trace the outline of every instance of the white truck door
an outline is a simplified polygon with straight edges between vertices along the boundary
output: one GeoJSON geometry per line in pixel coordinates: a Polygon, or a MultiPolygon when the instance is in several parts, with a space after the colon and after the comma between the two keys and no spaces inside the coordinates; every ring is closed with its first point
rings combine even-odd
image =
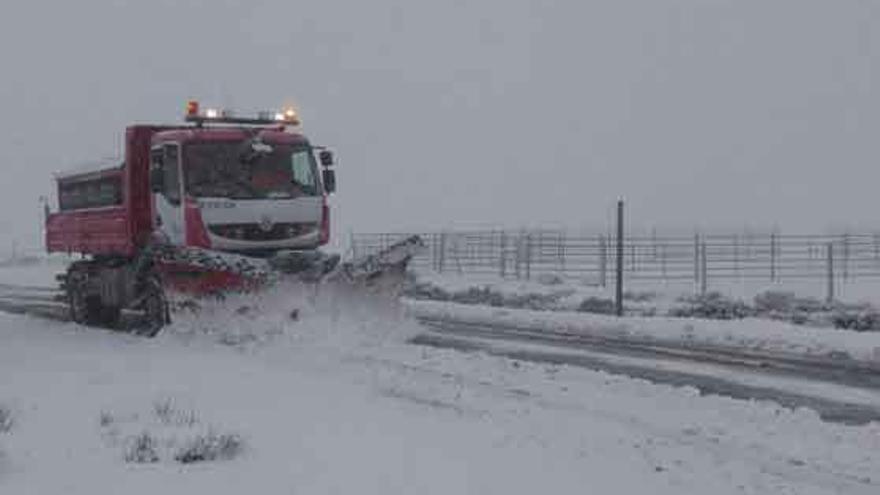
{"type": "Polygon", "coordinates": [[[178,143],[170,143],[154,147],[152,155],[154,159],[153,166],[161,168],[163,180],[161,189],[154,193],[155,204],[157,217],[157,232],[161,235],[170,243],[176,245],[185,245],[185,235],[184,212],[182,206],[182,190],[180,148],[178,143]]]}

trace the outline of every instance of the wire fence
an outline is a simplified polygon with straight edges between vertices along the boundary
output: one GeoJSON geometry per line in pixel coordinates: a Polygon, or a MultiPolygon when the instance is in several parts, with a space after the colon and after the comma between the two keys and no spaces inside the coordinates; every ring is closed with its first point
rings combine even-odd
{"type": "MultiPolygon", "coordinates": [[[[623,271],[628,280],[666,282],[692,281],[704,293],[711,284],[727,281],[764,281],[773,283],[794,280],[815,280],[824,282],[828,297],[833,297],[835,284],[855,280],[880,279],[880,233],[847,233],[836,235],[795,235],[773,232],[763,233],[671,235],[623,236],[623,271]]],[[[493,275],[507,279],[530,279],[548,274],[599,286],[612,285],[616,261],[617,238],[610,235],[576,235],[563,231],[481,231],[421,233],[428,249],[413,261],[414,266],[444,273],[493,275]]],[[[356,255],[373,253],[410,234],[373,233],[351,235],[351,248],[356,255]]]]}

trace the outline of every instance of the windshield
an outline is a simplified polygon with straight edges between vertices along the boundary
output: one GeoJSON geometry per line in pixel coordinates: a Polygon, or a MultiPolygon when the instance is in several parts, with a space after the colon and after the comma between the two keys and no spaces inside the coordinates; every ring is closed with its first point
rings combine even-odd
{"type": "Polygon", "coordinates": [[[292,198],[302,196],[317,196],[319,192],[316,176],[316,163],[310,147],[301,145],[295,146],[258,143],[240,142],[217,142],[191,143],[185,147],[183,168],[185,176],[185,186],[188,194],[195,197],[219,197],[237,199],[261,199],[292,198]]]}

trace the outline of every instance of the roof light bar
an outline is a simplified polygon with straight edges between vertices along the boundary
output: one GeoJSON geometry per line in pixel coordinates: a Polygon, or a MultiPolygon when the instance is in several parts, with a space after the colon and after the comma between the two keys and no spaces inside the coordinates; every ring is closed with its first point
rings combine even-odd
{"type": "Polygon", "coordinates": [[[273,111],[267,111],[259,112],[256,117],[238,117],[226,109],[210,108],[201,111],[199,103],[195,100],[187,102],[185,120],[188,122],[193,122],[199,125],[206,123],[217,123],[255,125],[271,125],[276,124],[296,126],[301,123],[297,113],[292,107],[288,107],[279,112],[273,111]]]}

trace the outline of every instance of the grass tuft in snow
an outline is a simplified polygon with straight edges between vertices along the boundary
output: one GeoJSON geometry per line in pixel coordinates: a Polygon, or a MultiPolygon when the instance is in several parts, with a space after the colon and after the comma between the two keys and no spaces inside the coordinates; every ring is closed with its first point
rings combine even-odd
{"type": "Polygon", "coordinates": [[[174,461],[185,464],[232,459],[241,452],[244,443],[240,435],[231,433],[220,433],[226,430],[209,424],[202,424],[195,411],[180,408],[171,398],[160,398],[152,402],[152,406],[146,414],[133,413],[119,414],[104,411],[100,412],[99,421],[102,431],[102,436],[107,445],[113,448],[121,448],[122,456],[125,462],[136,464],[147,464],[174,461]]]}
{"type": "Polygon", "coordinates": [[[578,311],[582,312],[602,314],[610,315],[616,313],[616,306],[614,301],[605,298],[593,297],[589,297],[582,302],[578,307],[578,311]]]}
{"type": "Polygon", "coordinates": [[[157,449],[157,440],[147,432],[144,432],[129,439],[124,455],[125,461],[129,463],[136,463],[140,464],[155,463],[159,461],[159,457],[157,449]]]}
{"type": "Polygon", "coordinates": [[[723,320],[742,319],[753,315],[754,311],[743,301],[730,298],[718,292],[710,292],[705,294],[681,298],[682,305],[670,310],[669,315],[674,317],[714,319],[723,320]]]}
{"type": "Polygon", "coordinates": [[[204,435],[198,435],[190,440],[179,449],[174,455],[174,459],[179,462],[185,464],[219,460],[228,460],[234,458],[242,452],[243,448],[243,442],[240,436],[233,434],[217,434],[212,431],[204,435]]]}
{"type": "Polygon", "coordinates": [[[161,399],[153,403],[153,413],[160,422],[166,425],[192,426],[198,423],[198,417],[194,411],[186,411],[176,408],[171,399],[161,399]]]}

